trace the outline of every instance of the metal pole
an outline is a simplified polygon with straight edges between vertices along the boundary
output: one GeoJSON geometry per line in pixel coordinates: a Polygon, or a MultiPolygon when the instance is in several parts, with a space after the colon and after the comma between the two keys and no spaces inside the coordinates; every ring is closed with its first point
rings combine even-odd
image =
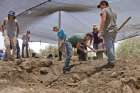
{"type": "Polygon", "coordinates": [[[61,20],[62,22],[61,18],[62,14],[61,16],[61,10],[59,10],[58,17],[58,26],[60,30],[61,28],[61,20]]]}

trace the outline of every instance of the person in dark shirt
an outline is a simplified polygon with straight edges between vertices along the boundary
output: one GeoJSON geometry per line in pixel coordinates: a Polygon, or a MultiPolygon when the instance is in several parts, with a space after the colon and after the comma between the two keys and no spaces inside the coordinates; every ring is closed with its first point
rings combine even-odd
{"type": "Polygon", "coordinates": [[[20,50],[19,41],[17,39],[16,47],[17,59],[21,58],[20,57],[20,50]]]}
{"type": "Polygon", "coordinates": [[[91,42],[92,44],[92,34],[88,33],[87,33],[83,39],[81,39],[78,43],[77,41],[76,49],[77,47],[77,52],[79,59],[79,61],[86,61],[87,59],[88,48],[95,52],[97,51],[95,49],[90,47],[91,42]],[[90,41],[90,44],[89,43],[90,41]]]}
{"type": "Polygon", "coordinates": [[[88,48],[92,51],[96,52],[96,50],[95,49],[91,47],[92,40],[93,38],[92,39],[92,34],[90,33],[85,33],[87,34],[83,33],[81,34],[76,34],[68,38],[68,41],[71,42],[72,46],[77,49],[77,52],[78,58],[81,64],[81,61],[86,61],[87,59],[87,53],[89,52],[88,49],[88,48]]]}
{"type": "MultiPolygon", "coordinates": [[[[98,35],[99,31],[98,33],[98,27],[95,25],[93,25],[93,33],[92,31],[93,39],[93,48],[97,50],[101,50],[102,49],[103,50],[104,48],[104,43],[102,42],[104,42],[102,37],[99,37],[98,35]]],[[[97,51],[96,54],[97,58],[103,58],[103,51],[99,51],[97,51]]]]}

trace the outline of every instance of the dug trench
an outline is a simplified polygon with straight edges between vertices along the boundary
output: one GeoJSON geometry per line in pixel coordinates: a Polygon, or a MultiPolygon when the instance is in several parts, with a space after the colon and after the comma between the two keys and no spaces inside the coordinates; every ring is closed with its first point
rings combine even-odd
{"type": "Polygon", "coordinates": [[[132,61],[132,59],[128,60],[126,60],[118,59],[116,63],[114,68],[106,68],[103,66],[107,63],[105,62],[107,61],[103,60],[86,61],[79,64],[79,62],[72,63],[76,65],[72,68],[70,73],[64,74],[62,73],[63,63],[64,62],[53,61],[55,62],[51,63],[46,59],[42,58],[28,58],[30,59],[15,60],[17,61],[1,62],[0,65],[0,93],[140,93],[140,64],[139,60],[136,60],[136,59],[132,61]]]}

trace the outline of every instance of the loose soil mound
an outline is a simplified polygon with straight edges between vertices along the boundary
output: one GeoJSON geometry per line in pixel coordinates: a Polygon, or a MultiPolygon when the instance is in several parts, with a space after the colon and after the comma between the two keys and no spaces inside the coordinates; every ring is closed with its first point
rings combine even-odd
{"type": "Polygon", "coordinates": [[[106,64],[106,62],[102,60],[90,61],[84,62],[81,64],[75,62],[74,64],[76,64],[72,69],[70,73],[66,74],[62,74],[63,63],[61,62],[53,62],[53,64],[48,63],[47,59],[40,58],[36,59],[30,58],[31,59],[17,60],[13,62],[1,62],[0,65],[0,93],[140,93],[140,61],[135,59],[135,60],[130,61],[126,60],[117,60],[116,64],[114,68],[104,68],[106,67],[102,66],[106,64]]]}

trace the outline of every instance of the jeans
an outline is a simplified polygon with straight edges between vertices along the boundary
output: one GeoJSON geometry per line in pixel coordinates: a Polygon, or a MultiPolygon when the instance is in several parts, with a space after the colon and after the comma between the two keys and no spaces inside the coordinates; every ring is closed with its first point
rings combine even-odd
{"type": "MultiPolygon", "coordinates": [[[[87,59],[87,53],[84,52],[79,49],[77,49],[77,53],[78,55],[79,61],[86,61],[87,59]]],[[[85,49],[84,48],[84,50],[85,50],[85,49]]]]}
{"type": "Polygon", "coordinates": [[[17,59],[20,58],[20,48],[18,40],[17,39],[16,49],[17,55],[17,59]]]}
{"type": "Polygon", "coordinates": [[[94,43],[93,46],[94,49],[98,49],[98,44],[94,43]]]}
{"type": "Polygon", "coordinates": [[[6,34],[4,37],[4,42],[6,50],[5,51],[5,56],[6,54],[5,59],[15,58],[16,56],[16,45],[17,41],[16,37],[8,37],[6,34]],[[12,54],[11,52],[12,49],[12,54]]]}
{"type": "MultiPolygon", "coordinates": [[[[96,55],[97,58],[102,59],[103,59],[103,52],[101,51],[102,52],[97,52],[96,55]]],[[[93,46],[94,49],[99,49],[100,48],[100,44],[94,43],[93,46]]]]}
{"type": "Polygon", "coordinates": [[[62,52],[59,50],[58,49],[59,53],[59,59],[61,62],[62,58],[62,52]]]}
{"type": "Polygon", "coordinates": [[[66,56],[64,66],[64,70],[66,70],[70,69],[70,63],[73,51],[71,43],[67,42],[65,42],[66,54],[66,56]]]}
{"type": "Polygon", "coordinates": [[[82,43],[80,43],[80,48],[83,49],[81,50],[80,49],[77,49],[77,53],[78,55],[79,61],[86,61],[87,59],[87,53],[83,51],[81,51],[83,50],[87,50],[87,47],[82,43]]]}
{"type": "Polygon", "coordinates": [[[114,41],[113,37],[110,32],[105,32],[104,35],[105,44],[106,50],[106,54],[108,58],[108,62],[111,63],[115,63],[115,52],[114,41]]]}
{"type": "Polygon", "coordinates": [[[22,56],[24,59],[24,48],[26,48],[26,56],[29,57],[29,54],[28,49],[29,45],[27,44],[22,44],[22,56]]]}
{"type": "Polygon", "coordinates": [[[0,53],[0,60],[3,60],[5,55],[3,54],[5,53],[0,53]]]}

